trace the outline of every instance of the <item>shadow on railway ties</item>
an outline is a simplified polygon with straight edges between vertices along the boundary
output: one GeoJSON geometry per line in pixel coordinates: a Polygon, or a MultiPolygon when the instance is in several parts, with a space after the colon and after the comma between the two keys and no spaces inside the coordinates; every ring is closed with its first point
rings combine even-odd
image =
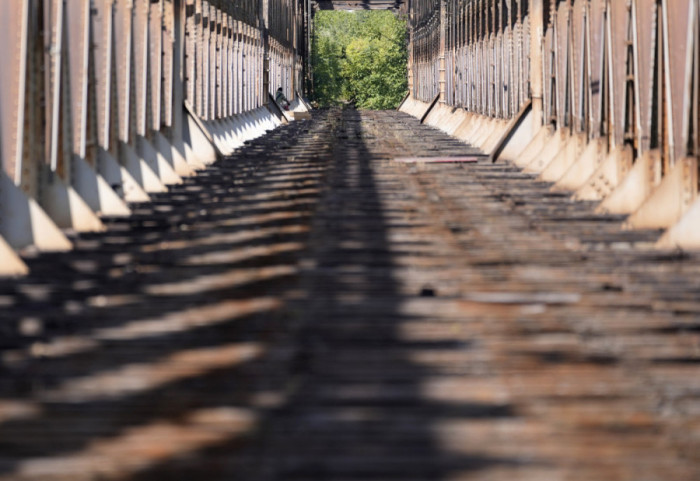
{"type": "MultiPolygon", "coordinates": [[[[349,109],[342,114],[322,113],[312,122],[292,124],[249,144],[239,153],[145,205],[137,206],[133,218],[111,220],[108,233],[77,236],[75,252],[60,255],[42,254],[30,259],[31,277],[2,284],[2,359],[0,380],[0,479],[251,480],[439,480],[457,472],[467,472],[497,465],[517,465],[520,461],[448,453],[435,436],[435,426],[454,420],[513,417],[510,406],[472,403],[446,404],[426,398],[423,385],[436,373],[412,359],[408,350],[421,344],[401,336],[402,325],[412,319],[400,306],[412,296],[400,290],[387,234],[387,221],[373,173],[372,156],[359,134],[360,114],[349,109]]],[[[452,349],[452,344],[426,341],[431,349],[452,349]]]]}

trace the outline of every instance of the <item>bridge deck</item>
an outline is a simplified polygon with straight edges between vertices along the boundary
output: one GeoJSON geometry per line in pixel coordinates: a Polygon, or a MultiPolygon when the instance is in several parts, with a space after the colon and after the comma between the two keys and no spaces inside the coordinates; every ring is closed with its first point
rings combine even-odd
{"type": "Polygon", "coordinates": [[[397,157],[473,155],[468,147],[398,112],[319,111],[311,121],[293,123],[247,145],[238,153],[142,207],[130,219],[110,221],[106,234],[80,235],[73,253],[30,258],[31,277],[1,285],[0,480],[325,480],[700,480],[700,258],[656,253],[646,248],[659,233],[623,231],[619,217],[593,215],[591,205],[575,203],[507,165],[453,163],[411,164],[392,161],[397,157]]]}

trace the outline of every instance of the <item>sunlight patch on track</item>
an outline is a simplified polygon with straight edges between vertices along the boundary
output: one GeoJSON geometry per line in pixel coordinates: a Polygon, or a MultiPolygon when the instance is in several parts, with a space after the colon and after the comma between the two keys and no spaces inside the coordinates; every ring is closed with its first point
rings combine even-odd
{"type": "Polygon", "coordinates": [[[179,282],[168,283],[164,284],[147,286],[145,289],[148,295],[157,296],[188,295],[221,289],[240,287],[250,283],[273,280],[274,279],[293,275],[298,271],[297,267],[286,265],[275,266],[249,269],[240,269],[231,271],[221,274],[207,275],[179,282]]]}
{"type": "Polygon", "coordinates": [[[185,379],[197,377],[217,369],[230,368],[262,356],[265,350],[258,342],[228,344],[221,347],[210,347],[180,351],[157,362],[130,364],[111,370],[67,381],[62,386],[44,393],[41,397],[49,402],[76,402],[80,403],[121,398],[154,390],[167,384],[185,379]]]}
{"type": "Polygon", "coordinates": [[[117,437],[95,440],[82,451],[62,456],[28,459],[21,462],[15,472],[7,476],[0,477],[0,481],[15,481],[19,479],[41,479],[45,481],[62,480],[82,481],[126,479],[153,466],[244,435],[254,429],[257,423],[257,415],[253,410],[224,406],[193,411],[180,421],[166,420],[157,420],[148,424],[127,429],[117,437]]]}

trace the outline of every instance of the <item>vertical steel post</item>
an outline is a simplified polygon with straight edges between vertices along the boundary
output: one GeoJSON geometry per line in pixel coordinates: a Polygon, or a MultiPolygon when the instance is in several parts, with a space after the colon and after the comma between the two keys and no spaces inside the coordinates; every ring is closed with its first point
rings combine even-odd
{"type": "Polygon", "coordinates": [[[544,21],[543,10],[543,1],[549,0],[530,0],[530,49],[529,53],[530,59],[529,77],[530,79],[530,96],[532,103],[532,112],[533,130],[538,129],[543,123],[543,60],[542,56],[543,52],[544,21]]]}

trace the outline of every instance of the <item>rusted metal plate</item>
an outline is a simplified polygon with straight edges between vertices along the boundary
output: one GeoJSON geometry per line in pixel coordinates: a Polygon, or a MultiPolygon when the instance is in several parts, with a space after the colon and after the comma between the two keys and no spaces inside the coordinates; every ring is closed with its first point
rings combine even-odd
{"type": "Polygon", "coordinates": [[[113,0],[95,0],[91,6],[91,23],[90,32],[94,77],[94,91],[96,106],[96,118],[97,140],[101,148],[107,151],[113,150],[112,146],[116,136],[117,126],[117,116],[113,114],[119,106],[113,103],[113,97],[112,93],[117,86],[112,83],[114,74],[112,63],[114,54],[113,41],[114,37],[113,0]]]}
{"type": "Polygon", "coordinates": [[[210,110],[212,93],[211,88],[211,39],[211,24],[212,24],[210,3],[206,0],[202,0],[202,36],[200,49],[201,53],[201,100],[200,114],[204,120],[211,120],[210,110]]]}
{"type": "Polygon", "coordinates": [[[62,157],[61,146],[61,137],[62,81],[65,56],[63,52],[64,40],[64,0],[44,0],[44,9],[43,24],[45,28],[44,42],[45,46],[45,76],[44,83],[46,104],[45,131],[46,145],[45,158],[52,170],[56,171],[59,167],[59,157],[62,157]]]}
{"type": "Polygon", "coordinates": [[[244,23],[240,23],[241,32],[239,49],[240,63],[240,109],[242,113],[248,110],[248,97],[247,93],[250,75],[248,61],[249,56],[248,49],[248,26],[244,23]]]}
{"type": "Polygon", "coordinates": [[[243,64],[243,111],[248,111],[251,107],[251,90],[250,86],[253,84],[254,74],[252,59],[252,48],[251,27],[244,23],[243,28],[244,33],[242,46],[243,64]]]}
{"type": "Polygon", "coordinates": [[[151,109],[149,103],[152,86],[152,79],[149,75],[149,69],[152,68],[151,61],[151,53],[153,49],[159,50],[160,43],[156,38],[152,49],[148,43],[152,40],[149,34],[149,9],[150,1],[134,1],[133,6],[132,49],[134,73],[134,95],[135,133],[141,136],[146,136],[151,109]]]}
{"type": "MultiPolygon", "coordinates": [[[[48,161],[49,143],[47,139],[47,110],[45,106],[47,101],[46,78],[47,71],[44,39],[39,35],[33,33],[43,31],[44,9],[45,5],[41,2],[30,2],[25,28],[27,33],[25,67],[23,85],[18,93],[22,101],[23,107],[18,119],[22,119],[21,130],[21,141],[18,145],[19,160],[17,166],[18,170],[15,176],[15,181],[26,195],[37,198],[41,190],[41,179],[39,175],[48,161]]],[[[24,226],[15,226],[18,234],[23,230],[24,226]]],[[[70,148],[70,138],[64,147],[70,148]]],[[[62,128],[67,129],[71,125],[67,123],[62,128]]]]}
{"type": "MultiPolygon", "coordinates": [[[[163,125],[169,127],[173,125],[174,90],[175,85],[180,86],[179,77],[187,72],[180,72],[180,69],[175,69],[175,57],[180,54],[175,52],[176,44],[176,35],[181,34],[180,27],[175,24],[175,7],[174,0],[163,0],[163,35],[162,39],[163,45],[162,70],[163,76],[162,80],[161,115],[161,120],[163,125]]],[[[181,45],[182,40],[181,36],[177,40],[177,45],[181,45]]],[[[180,67],[182,64],[179,58],[176,66],[180,67]]]]}
{"type": "Polygon", "coordinates": [[[113,23],[114,27],[114,57],[116,88],[118,135],[119,140],[126,143],[130,142],[136,130],[135,125],[136,114],[135,113],[133,85],[134,74],[132,22],[133,11],[132,0],[115,0],[114,17],[113,23]]]}
{"type": "Polygon", "coordinates": [[[585,38],[587,27],[587,10],[588,2],[583,0],[574,0],[571,8],[570,19],[570,57],[569,61],[571,66],[570,70],[572,77],[571,81],[572,103],[572,113],[573,121],[572,128],[576,132],[582,132],[585,128],[586,103],[587,97],[584,91],[584,86],[588,85],[583,73],[586,73],[585,38]]]}
{"type": "Polygon", "coordinates": [[[210,61],[210,83],[211,99],[209,108],[212,119],[218,119],[218,109],[220,94],[219,83],[220,49],[219,45],[220,39],[220,11],[217,7],[219,2],[212,2],[210,9],[211,12],[210,16],[211,20],[210,27],[211,32],[209,49],[210,61]]]}
{"type": "Polygon", "coordinates": [[[606,23],[606,12],[607,4],[605,0],[592,0],[588,7],[587,44],[587,63],[589,74],[586,80],[589,96],[589,110],[590,138],[595,138],[601,136],[602,112],[602,99],[603,91],[609,88],[604,79],[603,75],[604,69],[609,68],[605,64],[606,55],[605,51],[606,23]]]}
{"type": "Polygon", "coordinates": [[[189,104],[196,108],[198,104],[197,97],[198,88],[197,67],[197,49],[198,27],[196,8],[196,0],[187,0],[185,16],[185,30],[184,47],[185,51],[184,68],[185,98],[189,104]]]}
{"type": "Polygon", "coordinates": [[[241,58],[241,23],[238,19],[234,21],[233,42],[233,60],[232,58],[233,68],[232,72],[233,76],[233,85],[234,85],[232,94],[233,112],[235,115],[241,111],[241,94],[242,88],[241,75],[242,71],[241,58]]]}
{"type": "Polygon", "coordinates": [[[205,23],[204,25],[206,11],[203,0],[195,0],[195,35],[194,39],[195,49],[195,71],[196,75],[195,92],[196,99],[195,108],[198,115],[205,119],[205,99],[207,94],[206,89],[205,77],[206,71],[206,62],[204,46],[206,41],[205,36],[205,23]]]}
{"type": "Polygon", "coordinates": [[[543,39],[542,46],[543,90],[543,103],[545,122],[548,124],[556,121],[557,111],[556,77],[555,50],[555,34],[553,24],[550,23],[546,30],[543,39]]]}
{"type": "Polygon", "coordinates": [[[164,67],[165,53],[166,49],[172,48],[172,43],[167,41],[165,37],[167,34],[167,29],[163,19],[164,0],[158,0],[149,2],[148,34],[147,38],[148,46],[148,73],[147,71],[149,105],[150,109],[147,116],[147,129],[159,130],[162,125],[162,110],[164,81],[167,77],[164,67]]]}
{"type": "Polygon", "coordinates": [[[635,55],[636,59],[635,72],[635,82],[637,101],[636,119],[637,123],[638,145],[641,153],[648,151],[651,145],[652,117],[654,113],[654,99],[658,92],[654,90],[654,80],[656,68],[657,38],[657,3],[653,0],[635,0],[634,4],[635,32],[635,55]]]}
{"type": "Polygon", "coordinates": [[[519,61],[519,93],[520,91],[518,111],[529,99],[530,97],[529,81],[530,77],[530,61],[529,57],[530,47],[530,18],[526,11],[526,0],[519,0],[520,11],[522,19],[519,26],[520,36],[519,61]]]}
{"type": "Polygon", "coordinates": [[[215,67],[215,83],[216,93],[215,114],[217,118],[222,118],[225,116],[223,110],[223,87],[224,89],[223,81],[224,59],[224,40],[223,36],[224,22],[222,11],[217,9],[216,16],[217,14],[215,53],[216,62],[215,67]]]}
{"type": "Polygon", "coordinates": [[[232,35],[231,30],[231,24],[232,20],[230,15],[225,10],[222,20],[223,24],[222,41],[222,49],[221,56],[222,60],[221,71],[221,89],[222,95],[221,107],[222,109],[221,114],[224,118],[232,115],[230,103],[230,97],[232,88],[231,77],[231,56],[232,48],[231,39],[232,35]]]}
{"type": "Polygon", "coordinates": [[[72,135],[73,153],[81,158],[86,158],[89,83],[88,72],[90,61],[90,0],[67,0],[65,4],[65,27],[67,40],[66,45],[66,51],[70,53],[68,57],[68,75],[65,77],[70,86],[70,97],[71,103],[70,120],[66,120],[71,124],[72,135]]]}
{"type": "Polygon", "coordinates": [[[686,155],[689,129],[691,108],[692,46],[695,39],[693,26],[696,20],[693,14],[698,8],[696,0],[663,0],[664,22],[664,49],[667,63],[664,70],[668,100],[667,105],[667,116],[670,133],[669,141],[672,164],[686,155]]]}
{"type": "Polygon", "coordinates": [[[627,2],[619,1],[610,1],[608,5],[608,24],[611,58],[609,59],[611,72],[610,86],[611,96],[611,127],[612,145],[621,146],[625,139],[625,131],[628,118],[627,91],[628,70],[630,67],[629,60],[631,9],[627,2]]]}
{"type": "Polygon", "coordinates": [[[555,31],[553,40],[554,44],[555,60],[556,64],[553,73],[555,75],[556,113],[557,125],[559,128],[566,127],[571,127],[572,109],[573,100],[571,94],[572,79],[571,70],[571,63],[574,59],[570,46],[571,42],[571,7],[569,3],[565,1],[559,3],[555,12],[554,27],[555,31]]]}

